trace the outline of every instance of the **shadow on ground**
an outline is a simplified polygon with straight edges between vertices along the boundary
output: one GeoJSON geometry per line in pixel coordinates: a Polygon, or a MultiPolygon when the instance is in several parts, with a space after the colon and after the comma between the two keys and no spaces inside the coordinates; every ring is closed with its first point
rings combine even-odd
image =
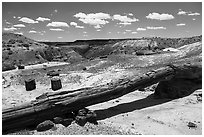
{"type": "Polygon", "coordinates": [[[161,104],[171,101],[173,99],[156,99],[154,96],[154,94],[152,94],[143,99],[138,100],[131,102],[120,104],[116,106],[112,107],[106,109],[98,110],[95,111],[97,115],[97,120],[101,120],[112,117],[119,114],[130,112],[136,110],[138,110],[161,104]]]}

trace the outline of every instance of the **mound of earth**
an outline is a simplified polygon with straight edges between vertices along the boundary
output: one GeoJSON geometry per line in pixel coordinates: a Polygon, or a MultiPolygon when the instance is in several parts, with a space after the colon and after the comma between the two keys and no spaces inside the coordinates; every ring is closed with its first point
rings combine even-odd
{"type": "Polygon", "coordinates": [[[158,37],[146,38],[124,39],[117,39],[89,40],[79,40],[72,42],[43,42],[49,45],[54,45],[60,47],[72,48],[75,51],[83,57],[89,59],[93,59],[95,58],[107,56],[111,54],[117,55],[119,54],[138,55],[138,56],[143,55],[149,55],[163,53],[163,49],[170,48],[178,48],[183,46],[186,45],[201,41],[202,37],[203,36],[193,36],[195,37],[183,38],[162,38],[158,37]]]}
{"type": "Polygon", "coordinates": [[[69,63],[83,60],[82,56],[77,53],[72,49],[68,48],[61,48],[47,45],[43,43],[40,43],[24,36],[19,34],[7,33],[3,33],[2,36],[2,69],[3,71],[10,70],[14,69],[21,65],[22,66],[38,64],[43,63],[50,61],[56,61],[67,62],[69,63]]]}

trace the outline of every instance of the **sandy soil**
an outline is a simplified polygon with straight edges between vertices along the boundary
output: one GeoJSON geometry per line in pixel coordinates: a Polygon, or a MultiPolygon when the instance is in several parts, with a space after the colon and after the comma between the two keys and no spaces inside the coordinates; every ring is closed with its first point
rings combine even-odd
{"type": "MultiPolygon", "coordinates": [[[[29,134],[42,135],[53,134],[57,135],[64,134],[62,135],[69,134],[120,134],[127,135],[131,134],[158,135],[202,135],[202,98],[199,98],[198,94],[202,94],[202,90],[197,90],[192,94],[186,97],[178,99],[171,100],[165,99],[154,99],[152,95],[154,93],[151,91],[136,91],[123,96],[119,98],[102,103],[94,105],[87,107],[91,110],[93,110],[97,113],[99,125],[95,125],[88,123],[83,127],[81,127],[74,123],[67,127],[57,124],[55,130],[49,130],[44,132],[30,131],[25,132],[29,134]],[[188,128],[188,122],[193,122],[197,126],[194,128],[188,128]]],[[[111,82],[111,80],[119,79],[128,75],[132,75],[130,71],[120,68],[116,65],[112,65],[114,66],[109,67],[98,73],[93,73],[81,71],[72,71],[68,73],[64,74],[60,74],[60,77],[64,86],[59,91],[75,89],[103,84],[111,82]]],[[[19,71],[13,71],[8,73],[3,73],[3,78],[2,83],[3,87],[2,94],[2,107],[3,109],[16,106],[21,104],[32,100],[43,93],[48,92],[53,92],[50,88],[50,84],[46,85],[37,80],[37,88],[32,91],[26,91],[24,86],[11,82],[14,77],[21,72],[19,71]]],[[[20,134],[24,134],[22,131],[20,134]]],[[[13,134],[19,134],[18,132],[13,134]]]]}

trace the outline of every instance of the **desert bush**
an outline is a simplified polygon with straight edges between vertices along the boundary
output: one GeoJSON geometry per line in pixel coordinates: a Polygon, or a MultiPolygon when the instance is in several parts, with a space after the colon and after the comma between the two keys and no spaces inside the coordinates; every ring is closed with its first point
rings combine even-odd
{"type": "Polygon", "coordinates": [[[10,39],[8,42],[8,44],[15,44],[15,40],[14,39],[10,39]]]}
{"type": "Polygon", "coordinates": [[[25,43],[23,44],[22,45],[22,46],[27,47],[29,47],[29,44],[25,43]]]}
{"type": "Polygon", "coordinates": [[[6,71],[15,69],[15,68],[14,64],[10,63],[3,63],[2,66],[2,71],[6,71]]]}
{"type": "Polygon", "coordinates": [[[14,52],[10,50],[8,53],[8,55],[12,55],[13,53],[14,52]]]}

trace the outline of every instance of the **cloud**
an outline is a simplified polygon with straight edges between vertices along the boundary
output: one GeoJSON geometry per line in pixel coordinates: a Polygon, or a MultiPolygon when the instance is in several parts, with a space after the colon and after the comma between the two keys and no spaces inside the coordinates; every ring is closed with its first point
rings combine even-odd
{"type": "Polygon", "coordinates": [[[19,21],[26,23],[35,24],[33,23],[38,23],[38,21],[34,21],[34,20],[26,17],[22,17],[19,21]]]}
{"type": "Polygon", "coordinates": [[[174,19],[174,16],[170,14],[161,13],[163,14],[161,14],[157,13],[153,12],[155,13],[149,13],[149,15],[145,17],[148,19],[162,20],[169,20],[174,19]]]}
{"type": "Polygon", "coordinates": [[[194,13],[189,13],[188,16],[197,16],[201,14],[196,12],[194,13]]]}
{"type": "Polygon", "coordinates": [[[39,17],[35,20],[39,21],[43,21],[42,22],[46,21],[50,21],[50,19],[49,18],[39,17]]]}
{"type": "Polygon", "coordinates": [[[25,27],[25,25],[23,24],[17,24],[12,26],[16,27],[25,27]]]}
{"type": "Polygon", "coordinates": [[[187,12],[180,9],[179,8],[179,12],[176,14],[180,15],[184,15],[193,16],[197,16],[201,14],[196,12],[194,13],[190,12],[192,11],[187,11],[187,12]]]}
{"type": "Polygon", "coordinates": [[[23,32],[15,32],[15,34],[18,34],[23,35],[23,32]]]}
{"type": "Polygon", "coordinates": [[[62,39],[64,37],[58,37],[56,38],[62,39]]]}
{"type": "Polygon", "coordinates": [[[101,26],[106,24],[109,23],[108,21],[106,20],[111,18],[109,14],[103,13],[102,12],[98,13],[94,13],[86,14],[81,12],[76,14],[73,16],[80,19],[78,20],[86,24],[92,25],[96,28],[101,28],[101,26]]]}
{"type": "Polygon", "coordinates": [[[30,31],[28,32],[30,33],[38,33],[36,31],[32,30],[30,31]]]}
{"type": "Polygon", "coordinates": [[[146,28],[137,28],[137,31],[146,31],[146,28]]]}
{"type": "Polygon", "coordinates": [[[4,28],[4,31],[13,31],[18,29],[16,28],[13,27],[9,28],[4,28]]]}
{"type": "Polygon", "coordinates": [[[127,32],[131,32],[131,30],[124,30],[127,32]]]}
{"type": "Polygon", "coordinates": [[[187,24],[181,23],[177,24],[175,25],[177,26],[185,26],[187,24]]]}
{"type": "Polygon", "coordinates": [[[22,17],[19,16],[16,18],[20,19],[22,17]]]}
{"type": "Polygon", "coordinates": [[[133,14],[131,13],[127,14],[130,16],[133,16],[133,14]]]}
{"type": "Polygon", "coordinates": [[[53,11],[56,13],[59,11],[56,9],[53,11]]]}
{"type": "Polygon", "coordinates": [[[11,23],[10,22],[6,22],[6,24],[10,25],[11,23]]]}
{"type": "Polygon", "coordinates": [[[160,29],[165,29],[167,28],[162,26],[160,27],[149,27],[148,25],[147,29],[155,30],[160,29]]]}
{"type": "Polygon", "coordinates": [[[99,29],[95,30],[98,31],[102,31],[99,29]]]}
{"type": "Polygon", "coordinates": [[[137,34],[137,32],[132,32],[132,34],[137,34]]]}
{"type": "Polygon", "coordinates": [[[13,16],[13,18],[16,18],[16,16],[13,16]]]}
{"type": "Polygon", "coordinates": [[[70,25],[75,27],[76,28],[84,28],[84,26],[78,26],[76,22],[71,22],[70,25]]]}
{"type": "Polygon", "coordinates": [[[57,28],[54,29],[54,28],[49,29],[52,31],[65,31],[63,29],[57,28]]]}
{"type": "Polygon", "coordinates": [[[130,18],[126,16],[122,16],[118,14],[114,14],[116,15],[113,15],[113,19],[116,20],[120,21],[121,22],[117,24],[127,25],[131,25],[132,22],[135,22],[140,20],[135,18],[130,18]]]}
{"type": "Polygon", "coordinates": [[[180,15],[186,15],[188,13],[185,11],[180,10],[177,14],[180,15]]]}
{"type": "Polygon", "coordinates": [[[65,22],[50,22],[52,23],[48,23],[47,26],[50,27],[69,27],[69,25],[65,22]]]}
{"type": "Polygon", "coordinates": [[[194,17],[192,20],[196,20],[194,17]]]}

